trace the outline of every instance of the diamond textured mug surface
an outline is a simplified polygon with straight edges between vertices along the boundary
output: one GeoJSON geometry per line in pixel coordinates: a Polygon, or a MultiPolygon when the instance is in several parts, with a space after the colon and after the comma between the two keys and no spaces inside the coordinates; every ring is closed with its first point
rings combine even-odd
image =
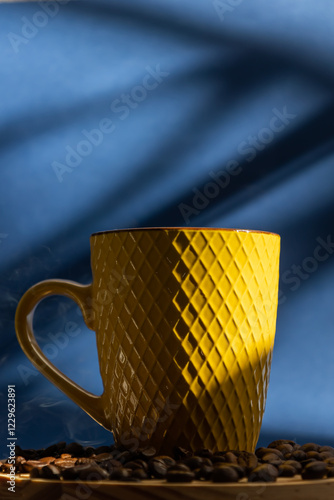
{"type": "Polygon", "coordinates": [[[61,280],[51,280],[37,284],[25,294],[18,307],[16,319],[17,334],[22,347],[37,368],[102,425],[113,431],[116,441],[130,447],[142,446],[149,443],[161,451],[168,451],[175,444],[197,448],[254,450],[260,430],[265,405],[276,325],[279,265],[280,237],[272,233],[223,229],[195,228],[148,228],[95,233],[91,237],[92,284],[84,286],[61,280]],[[31,323],[25,319],[42,298],[58,292],[71,297],[79,303],[88,326],[96,331],[98,355],[104,391],[101,397],[89,394],[60,373],[42,354],[34,339],[31,323]]]}

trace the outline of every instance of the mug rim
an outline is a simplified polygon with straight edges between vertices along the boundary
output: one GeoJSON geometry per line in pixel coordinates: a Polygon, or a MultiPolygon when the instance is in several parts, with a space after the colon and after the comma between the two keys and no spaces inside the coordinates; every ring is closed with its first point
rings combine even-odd
{"type": "Polygon", "coordinates": [[[166,231],[170,230],[183,231],[206,231],[235,232],[252,233],[256,233],[276,236],[280,238],[279,234],[273,232],[260,230],[241,229],[233,228],[225,228],[203,227],[172,227],[148,227],[128,228],[114,229],[110,230],[98,231],[91,234],[91,237],[111,233],[125,232],[144,231],[151,231],[156,230],[166,231]]]}

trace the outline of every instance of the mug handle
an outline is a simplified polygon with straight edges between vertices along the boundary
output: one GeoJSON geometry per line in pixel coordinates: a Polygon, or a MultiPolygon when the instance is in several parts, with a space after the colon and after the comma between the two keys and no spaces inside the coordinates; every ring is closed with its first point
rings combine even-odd
{"type": "Polygon", "coordinates": [[[68,280],[51,279],[40,282],[33,286],[24,294],[19,303],[16,311],[15,320],[15,326],[17,337],[21,347],[26,355],[35,367],[47,378],[102,426],[108,428],[108,424],[103,407],[104,392],[101,396],[97,396],[82,388],[66,376],[51,363],[43,353],[37,343],[33,329],[33,323],[34,313],[37,306],[41,301],[48,296],[55,295],[61,295],[69,297],[79,305],[85,321],[88,328],[93,329],[93,320],[89,317],[88,300],[92,295],[92,284],[84,285],[68,280]]]}

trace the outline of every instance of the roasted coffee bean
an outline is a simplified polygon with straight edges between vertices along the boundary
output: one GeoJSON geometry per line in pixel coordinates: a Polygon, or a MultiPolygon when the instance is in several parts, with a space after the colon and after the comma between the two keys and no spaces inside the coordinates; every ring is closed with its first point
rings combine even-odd
{"type": "Polygon", "coordinates": [[[303,467],[302,467],[301,463],[295,460],[288,460],[284,462],[284,465],[288,465],[293,467],[295,469],[296,473],[297,474],[301,472],[303,467]]]}
{"type": "Polygon", "coordinates": [[[132,475],[133,478],[136,478],[142,480],[148,479],[149,477],[146,471],[140,468],[133,470],[132,475]]]}
{"type": "Polygon", "coordinates": [[[172,471],[168,471],[166,475],[167,482],[182,483],[190,482],[194,480],[195,476],[194,472],[190,471],[178,471],[174,470],[172,471]]]}
{"type": "Polygon", "coordinates": [[[288,453],[292,453],[294,450],[293,446],[289,444],[281,444],[283,445],[278,445],[275,449],[281,452],[284,457],[288,453]]]}
{"type": "Polygon", "coordinates": [[[320,461],[315,461],[315,462],[307,464],[303,470],[301,475],[303,479],[322,479],[327,473],[327,465],[324,463],[320,461]]]}
{"type": "Polygon", "coordinates": [[[197,469],[194,471],[196,479],[210,480],[213,472],[214,470],[214,466],[202,465],[201,468],[197,469]]]}
{"type": "Polygon", "coordinates": [[[280,439],[272,442],[266,447],[271,448],[275,448],[278,446],[288,444],[294,447],[296,444],[295,442],[291,440],[280,439]]]}
{"type": "Polygon", "coordinates": [[[171,467],[175,465],[176,463],[176,462],[173,458],[166,455],[160,455],[155,457],[156,459],[163,460],[165,463],[167,467],[171,467]]]}
{"type": "Polygon", "coordinates": [[[319,450],[318,450],[320,453],[325,452],[330,452],[334,457],[334,448],[330,446],[320,446],[319,450]]]}
{"type": "Polygon", "coordinates": [[[59,458],[67,460],[65,459],[72,459],[72,455],[68,453],[62,453],[59,458]]]}
{"type": "Polygon", "coordinates": [[[108,472],[104,469],[95,464],[84,464],[80,465],[70,468],[68,468],[62,471],[62,475],[64,479],[77,479],[93,481],[98,480],[107,479],[109,476],[108,472]]]}
{"type": "Polygon", "coordinates": [[[169,471],[175,470],[176,471],[188,471],[188,473],[191,469],[188,466],[183,463],[176,463],[176,464],[168,468],[169,471]]]}
{"type": "Polygon", "coordinates": [[[76,464],[77,465],[81,465],[85,464],[96,463],[93,458],[83,457],[81,457],[77,459],[76,464]]]}
{"type": "Polygon", "coordinates": [[[240,478],[240,477],[236,468],[226,464],[227,465],[222,465],[218,467],[214,467],[214,469],[211,475],[211,480],[216,483],[221,482],[225,483],[230,482],[238,482],[240,478]]]}
{"type": "Polygon", "coordinates": [[[322,460],[322,458],[320,456],[319,452],[315,451],[309,451],[305,453],[307,454],[306,455],[307,459],[312,458],[318,460],[322,460]]]}
{"type": "Polygon", "coordinates": [[[105,461],[108,461],[113,459],[113,457],[112,453],[108,452],[109,453],[102,453],[94,456],[94,461],[99,464],[105,461]]]}
{"type": "Polygon", "coordinates": [[[77,458],[73,457],[74,458],[60,459],[62,458],[57,459],[52,463],[55,463],[53,464],[62,468],[67,468],[74,467],[76,464],[77,458]]]}
{"type": "Polygon", "coordinates": [[[330,458],[327,458],[323,461],[326,463],[330,466],[332,466],[333,465],[334,467],[334,457],[330,458]]]}
{"type": "Polygon", "coordinates": [[[225,454],[220,455],[216,454],[211,458],[211,462],[214,464],[223,463],[227,463],[225,456],[225,454]]]}
{"type": "Polygon", "coordinates": [[[308,452],[318,452],[320,447],[318,444],[312,443],[305,443],[299,448],[303,451],[307,453],[308,452]]]}
{"type": "Polygon", "coordinates": [[[261,459],[263,463],[270,463],[273,465],[278,466],[282,464],[283,462],[283,460],[278,457],[275,453],[268,453],[264,455],[263,455],[261,459]]]}
{"type": "Polygon", "coordinates": [[[252,453],[246,452],[242,452],[238,457],[238,464],[246,469],[247,473],[251,472],[252,470],[258,466],[258,459],[256,455],[252,453]]]}
{"type": "Polygon", "coordinates": [[[92,447],[86,447],[84,448],[84,452],[83,456],[86,457],[90,457],[95,453],[95,449],[92,447]]]}
{"type": "Polygon", "coordinates": [[[309,459],[304,460],[299,463],[301,464],[304,469],[305,467],[305,466],[313,462],[316,462],[317,460],[313,458],[309,458],[309,459]]]}
{"type": "Polygon", "coordinates": [[[46,456],[48,457],[43,457],[39,459],[39,462],[43,463],[47,465],[55,461],[55,457],[51,456],[46,456]]]}
{"type": "Polygon", "coordinates": [[[24,449],[26,450],[19,449],[19,451],[17,446],[16,449],[16,453],[22,456],[27,460],[31,460],[36,459],[38,458],[38,454],[36,450],[30,449],[24,449]]]}
{"type": "Polygon", "coordinates": [[[202,457],[194,456],[182,460],[182,463],[189,467],[192,470],[199,468],[200,468],[203,463],[203,459],[202,457]]]}
{"type": "Polygon", "coordinates": [[[67,444],[66,447],[64,449],[64,453],[67,453],[73,455],[71,456],[79,457],[84,456],[84,451],[83,446],[78,443],[74,442],[67,444]]]}
{"type": "Polygon", "coordinates": [[[278,473],[279,477],[294,477],[296,474],[296,470],[293,466],[289,465],[287,465],[283,463],[283,464],[278,467],[278,473]]]}
{"type": "Polygon", "coordinates": [[[175,460],[185,459],[185,458],[193,456],[192,455],[192,453],[188,450],[182,447],[174,447],[173,449],[173,453],[175,460]]]}
{"type": "Polygon", "coordinates": [[[142,466],[135,461],[131,461],[126,463],[126,468],[128,468],[132,470],[138,469],[140,468],[141,470],[142,466]]]}
{"type": "Polygon", "coordinates": [[[60,477],[61,473],[59,468],[51,464],[50,464],[40,468],[35,468],[30,474],[31,477],[38,477],[46,479],[60,479],[60,477]],[[33,471],[37,471],[39,475],[40,476],[33,476],[32,473],[33,471]]]}
{"type": "Polygon", "coordinates": [[[307,459],[306,453],[302,450],[300,449],[292,452],[291,457],[288,458],[290,459],[300,461],[300,462],[307,459]]]}
{"type": "Polygon", "coordinates": [[[275,454],[278,458],[282,459],[284,458],[282,454],[279,450],[277,450],[274,448],[266,448],[260,447],[262,448],[258,448],[255,452],[255,454],[258,458],[262,459],[262,457],[268,454],[275,454]]]}
{"type": "Polygon", "coordinates": [[[165,477],[167,473],[167,467],[164,461],[163,460],[159,460],[152,458],[149,462],[149,471],[152,476],[158,479],[160,479],[165,478],[165,477]]]}
{"type": "Polygon", "coordinates": [[[130,451],[127,450],[120,453],[113,457],[114,458],[121,462],[123,464],[124,464],[128,461],[132,460],[132,456],[130,452],[130,451]]]}
{"type": "Polygon", "coordinates": [[[234,469],[237,473],[240,479],[241,479],[246,476],[246,469],[243,467],[237,464],[229,463],[219,463],[214,466],[214,469],[224,467],[230,467],[234,469]]]}
{"type": "Polygon", "coordinates": [[[319,452],[319,459],[321,460],[325,460],[325,459],[334,457],[333,453],[332,453],[329,451],[321,451],[323,452],[319,452]]]}
{"type": "Polygon", "coordinates": [[[248,482],[261,482],[259,481],[268,482],[275,482],[278,475],[278,471],[276,467],[270,464],[263,464],[261,465],[260,465],[252,471],[248,478],[248,482]]]}
{"type": "Polygon", "coordinates": [[[133,472],[128,469],[122,468],[117,468],[112,471],[109,476],[109,479],[113,480],[117,480],[120,481],[128,479],[131,475],[132,473],[133,472]]]}

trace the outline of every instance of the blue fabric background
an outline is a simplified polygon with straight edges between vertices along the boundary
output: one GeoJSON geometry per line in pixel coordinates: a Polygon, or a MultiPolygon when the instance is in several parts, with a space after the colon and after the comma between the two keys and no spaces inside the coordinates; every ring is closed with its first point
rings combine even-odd
{"type": "MultiPolygon", "coordinates": [[[[174,0],[100,1],[83,2],[24,3],[0,6],[0,147],[1,169],[0,197],[1,339],[1,428],[7,431],[6,403],[7,383],[17,385],[17,436],[21,447],[43,447],[62,439],[96,445],[110,442],[112,437],[34,369],[17,344],[14,328],[14,311],[22,294],[37,281],[50,278],[67,278],[86,283],[91,280],[89,234],[104,229],[147,226],[203,226],[260,229],[279,233],[282,238],[280,297],[276,339],[267,404],[259,444],[281,437],[333,445],[334,399],[334,304],[334,118],[334,6],[331,0],[292,2],[287,0],[207,1],[174,0]],[[98,145],[85,146],[82,141],[107,118],[110,131],[94,138],[98,145]],[[75,159],[72,151],[79,149],[83,154],[75,159]],[[140,90],[144,81],[153,89],[140,90]]],[[[36,335],[57,366],[82,386],[97,393],[102,391],[93,332],[86,329],[76,306],[69,299],[49,298],[38,307],[36,315],[36,335]]]]}

